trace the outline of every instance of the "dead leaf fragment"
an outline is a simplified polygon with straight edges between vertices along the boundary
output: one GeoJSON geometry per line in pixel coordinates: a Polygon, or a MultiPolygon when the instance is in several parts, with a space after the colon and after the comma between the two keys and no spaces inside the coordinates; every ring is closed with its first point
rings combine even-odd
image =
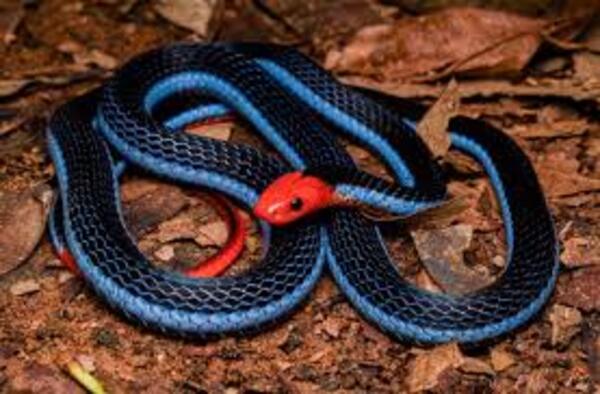
{"type": "Polygon", "coordinates": [[[0,80],[0,97],[6,97],[11,96],[19,92],[29,85],[33,81],[26,79],[9,79],[7,80],[0,80]]]}
{"type": "Polygon", "coordinates": [[[327,68],[340,72],[364,75],[385,75],[388,80],[404,80],[418,76],[444,76],[451,72],[466,72],[491,75],[513,74],[521,70],[537,50],[541,42],[539,34],[545,23],[544,21],[504,12],[465,7],[447,9],[427,15],[410,18],[404,18],[393,24],[370,26],[360,30],[345,48],[329,53],[325,62],[327,68]]]}
{"type": "Polygon", "coordinates": [[[479,374],[493,376],[495,375],[495,372],[490,365],[486,362],[482,360],[476,359],[478,358],[465,357],[462,364],[460,366],[460,370],[466,373],[475,374],[479,374]]]}
{"type": "Polygon", "coordinates": [[[509,130],[508,133],[514,136],[525,138],[544,138],[567,137],[571,137],[585,134],[590,128],[589,123],[584,119],[573,119],[571,120],[564,120],[554,121],[550,124],[546,123],[538,123],[523,125],[517,125],[509,130]]]}
{"type": "Polygon", "coordinates": [[[175,250],[173,246],[171,245],[162,245],[155,253],[154,251],[154,256],[160,260],[164,262],[168,262],[172,260],[175,256],[175,250]]]}
{"type": "Polygon", "coordinates": [[[482,278],[482,274],[464,265],[464,252],[470,245],[473,233],[472,226],[465,224],[459,224],[443,229],[422,230],[410,231],[420,258],[431,276],[445,292],[456,295],[465,294],[489,284],[490,278],[482,278]]]}
{"type": "Polygon", "coordinates": [[[550,312],[549,317],[552,327],[551,342],[553,346],[561,345],[566,346],[569,342],[581,329],[580,325],[582,321],[582,314],[576,309],[558,304],[554,304],[550,312]]]}
{"type": "Polygon", "coordinates": [[[72,40],[68,40],[58,45],[57,49],[72,56],[75,63],[84,66],[94,65],[107,70],[114,70],[118,65],[118,60],[112,56],[104,52],[97,49],[89,49],[84,45],[72,40]]]}
{"type": "Polygon", "coordinates": [[[30,294],[39,291],[41,287],[40,286],[39,282],[33,279],[26,279],[28,280],[23,280],[15,283],[10,287],[10,291],[12,295],[19,296],[30,294]]]}
{"type": "Polygon", "coordinates": [[[537,171],[540,181],[547,196],[553,198],[573,195],[586,192],[594,192],[600,190],[600,179],[595,179],[584,176],[577,173],[572,173],[563,172],[547,166],[543,166],[541,167],[537,167],[537,171]]]}
{"type": "Polygon", "coordinates": [[[228,141],[231,137],[234,126],[234,122],[224,122],[215,124],[205,125],[201,123],[197,125],[192,124],[185,129],[186,132],[192,134],[223,141],[228,141]]]}
{"type": "Polygon", "coordinates": [[[226,242],[228,238],[228,229],[226,223],[222,221],[217,221],[201,226],[198,230],[198,234],[195,240],[200,246],[223,246],[226,242]]]}
{"type": "Polygon", "coordinates": [[[9,363],[7,368],[6,375],[8,379],[8,392],[53,393],[63,393],[84,394],[85,391],[59,371],[48,366],[35,362],[25,365],[20,362],[9,363]]]}
{"type": "Polygon", "coordinates": [[[510,367],[515,364],[515,360],[511,354],[503,350],[499,349],[495,347],[491,350],[490,354],[491,362],[493,369],[498,372],[504,371],[510,367]]]}
{"type": "Polygon", "coordinates": [[[600,264],[600,240],[595,237],[589,239],[581,237],[572,237],[563,242],[564,249],[560,257],[561,261],[568,267],[577,267],[600,264]]]}
{"type": "Polygon", "coordinates": [[[47,216],[53,197],[53,193],[50,187],[45,184],[33,189],[20,193],[0,192],[0,275],[12,270],[28,258],[44,233],[47,216]]]}
{"type": "Polygon", "coordinates": [[[156,236],[159,242],[163,243],[183,239],[193,239],[196,235],[198,230],[195,222],[192,217],[185,215],[181,215],[159,224],[156,236]]]}
{"type": "Polygon", "coordinates": [[[163,17],[176,25],[190,30],[203,37],[207,36],[210,30],[210,23],[221,4],[221,0],[159,0],[155,6],[155,10],[163,17]]]}
{"type": "Polygon", "coordinates": [[[4,0],[0,5],[0,39],[6,46],[16,39],[15,32],[25,15],[25,11],[23,6],[23,2],[18,0],[4,0]]]}
{"type": "MultiPolygon", "coordinates": [[[[525,83],[516,84],[510,81],[487,79],[462,81],[460,85],[460,94],[462,99],[476,97],[481,97],[485,98],[498,96],[517,97],[556,97],[579,101],[592,100],[600,103],[600,83],[585,85],[569,79],[538,79],[535,84],[525,83]]],[[[357,76],[340,77],[341,82],[354,86],[377,91],[402,98],[438,98],[444,88],[433,84],[401,83],[394,81],[379,81],[373,78],[368,78],[357,76]]]]}
{"type": "Polygon", "coordinates": [[[566,280],[558,288],[558,294],[557,301],[561,304],[574,307],[587,312],[600,310],[600,286],[597,285],[600,283],[600,268],[596,266],[588,268],[584,268],[570,273],[566,280]]]}
{"type": "Polygon", "coordinates": [[[126,205],[124,210],[127,221],[133,234],[139,236],[154,228],[160,223],[168,219],[173,217],[189,205],[189,200],[181,190],[174,186],[158,183],[157,187],[126,205]]]}
{"type": "Polygon", "coordinates": [[[439,384],[438,380],[443,372],[449,368],[457,368],[464,362],[464,357],[461,352],[456,343],[451,343],[435,347],[432,351],[428,351],[418,354],[414,361],[412,362],[407,380],[408,387],[410,392],[419,392],[435,388],[439,384]]]}
{"type": "Polygon", "coordinates": [[[460,103],[460,97],[458,89],[458,84],[453,79],[438,99],[430,108],[419,123],[416,130],[418,135],[421,137],[432,153],[436,158],[444,157],[451,144],[450,135],[447,130],[450,119],[457,114],[460,103]]]}

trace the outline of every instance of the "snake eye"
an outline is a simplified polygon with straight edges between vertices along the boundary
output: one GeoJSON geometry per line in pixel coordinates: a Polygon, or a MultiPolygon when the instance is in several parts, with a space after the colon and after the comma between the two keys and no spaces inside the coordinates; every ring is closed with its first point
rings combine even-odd
{"type": "Polygon", "coordinates": [[[303,201],[301,198],[297,197],[294,197],[290,203],[290,208],[295,211],[298,211],[302,209],[303,205],[303,201]]]}

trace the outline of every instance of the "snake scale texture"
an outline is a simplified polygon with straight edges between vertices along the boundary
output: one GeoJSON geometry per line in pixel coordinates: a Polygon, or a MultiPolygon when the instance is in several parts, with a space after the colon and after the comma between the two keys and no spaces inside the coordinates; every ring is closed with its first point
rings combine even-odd
{"type": "Polygon", "coordinates": [[[279,176],[297,170],[323,175],[342,195],[395,213],[410,214],[441,204],[446,191],[440,170],[413,129],[424,110],[416,105],[400,102],[389,105],[339,83],[296,49],[260,44],[178,44],[145,53],[128,62],[106,85],[59,108],[49,124],[48,145],[57,170],[61,195],[62,220],[58,225],[85,279],[103,299],[136,322],[166,332],[197,337],[253,331],[280,320],[307,298],[326,266],[349,301],[367,319],[398,339],[434,343],[450,341],[476,342],[500,336],[525,323],[541,309],[552,292],[558,272],[557,244],[553,223],[537,178],[525,154],[508,136],[482,122],[458,116],[449,124],[452,146],[479,161],[490,178],[503,215],[507,245],[506,270],[494,284],[464,296],[429,293],[406,282],[390,260],[377,227],[353,209],[342,208],[323,211],[286,227],[269,227],[265,232],[269,245],[262,262],[241,276],[194,279],[153,267],[139,251],[124,225],[119,198],[119,188],[111,149],[129,162],[154,174],[188,184],[206,187],[227,194],[252,210],[263,191],[279,176]],[[278,157],[244,145],[175,132],[187,123],[233,111],[251,125],[278,152],[278,157]],[[389,183],[359,171],[332,132],[357,140],[376,153],[388,167],[397,182],[389,183]],[[178,103],[166,118],[158,113],[174,101],[178,103]]]}

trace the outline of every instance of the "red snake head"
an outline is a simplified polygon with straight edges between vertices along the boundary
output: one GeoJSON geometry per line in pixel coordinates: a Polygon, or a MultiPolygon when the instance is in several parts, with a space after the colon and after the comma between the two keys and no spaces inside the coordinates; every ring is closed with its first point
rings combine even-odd
{"type": "Polygon", "coordinates": [[[254,208],[254,214],[259,218],[264,220],[273,225],[284,225],[295,221],[309,214],[327,207],[332,203],[334,195],[334,189],[333,187],[317,177],[305,175],[300,171],[285,174],[277,179],[264,190],[254,208]]]}

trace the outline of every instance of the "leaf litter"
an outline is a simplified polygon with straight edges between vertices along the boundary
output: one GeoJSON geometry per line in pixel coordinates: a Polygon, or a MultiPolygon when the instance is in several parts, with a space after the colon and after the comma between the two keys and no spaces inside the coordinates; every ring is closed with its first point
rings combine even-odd
{"type": "MultiPolygon", "coordinates": [[[[593,389],[590,372],[581,358],[582,339],[599,330],[593,316],[598,310],[597,234],[593,234],[598,216],[598,120],[589,115],[600,105],[600,89],[596,69],[596,28],[584,32],[576,43],[568,28],[554,30],[555,18],[517,16],[500,11],[456,7],[413,17],[392,5],[351,0],[341,10],[316,0],[306,2],[236,1],[221,8],[212,1],[169,2],[179,15],[169,17],[158,9],[167,2],[128,2],[125,12],[120,2],[106,0],[90,3],[50,0],[27,9],[9,49],[0,48],[2,69],[0,77],[0,97],[9,108],[39,108],[31,103],[56,106],[109,74],[116,64],[150,47],[174,40],[218,37],[253,38],[298,44],[303,51],[327,64],[353,84],[431,103],[448,90],[448,79],[458,80],[454,95],[462,100],[458,113],[469,114],[494,123],[514,136],[534,162],[559,228],[569,221],[573,223],[562,239],[561,257],[565,264],[555,294],[542,318],[475,355],[452,344],[429,348],[395,342],[362,319],[352,310],[329,278],[321,280],[310,301],[282,325],[250,338],[216,340],[208,343],[180,342],[144,332],[114,316],[91,293],[72,290],[76,278],[63,279],[45,238],[23,259],[23,264],[0,282],[7,295],[0,300],[0,388],[22,391],[55,388],[60,391],[82,390],[59,371],[79,354],[93,354],[97,376],[107,392],[155,390],[161,392],[192,390],[213,392],[274,391],[375,391],[379,392],[559,390],[586,392],[593,389]],[[546,59],[545,41],[562,50],[552,54],[557,65],[540,74],[537,65],[546,59]],[[202,16],[192,20],[188,4],[202,4],[202,16]],[[37,39],[37,48],[24,46],[22,31],[37,39]],[[9,288],[20,283],[24,290],[13,296],[9,288]],[[52,65],[36,63],[36,56],[49,49],[42,59],[52,65]],[[119,347],[103,346],[112,337],[119,347]],[[499,29],[481,28],[496,23],[504,24],[499,29]],[[42,345],[51,338],[53,347],[42,345]]],[[[392,255],[406,279],[434,291],[470,292],[482,286],[505,269],[502,226],[491,188],[479,167],[445,145],[445,124],[456,113],[450,104],[439,104],[429,113],[431,137],[426,137],[448,169],[450,193],[460,204],[398,227],[389,241],[392,255]]],[[[140,246],[155,263],[178,268],[174,260],[183,258],[193,262],[216,251],[223,224],[186,189],[163,185],[136,173],[125,178],[122,194],[133,228],[137,228],[140,246]],[[201,232],[211,236],[211,240],[197,239],[201,232]]],[[[217,130],[200,127],[198,133],[255,144],[238,124],[217,130]]],[[[362,147],[350,146],[348,150],[359,164],[380,176],[386,172],[362,147]]],[[[258,233],[254,228],[240,266],[246,269],[260,252],[258,233]]],[[[23,134],[19,110],[10,116],[5,138],[23,134]]],[[[0,169],[0,185],[16,185],[15,174],[0,169]]],[[[43,164],[43,148],[32,153],[43,164]]],[[[28,173],[23,179],[39,179],[40,175],[28,173]]],[[[39,223],[30,225],[31,231],[44,227],[39,223]]]]}

